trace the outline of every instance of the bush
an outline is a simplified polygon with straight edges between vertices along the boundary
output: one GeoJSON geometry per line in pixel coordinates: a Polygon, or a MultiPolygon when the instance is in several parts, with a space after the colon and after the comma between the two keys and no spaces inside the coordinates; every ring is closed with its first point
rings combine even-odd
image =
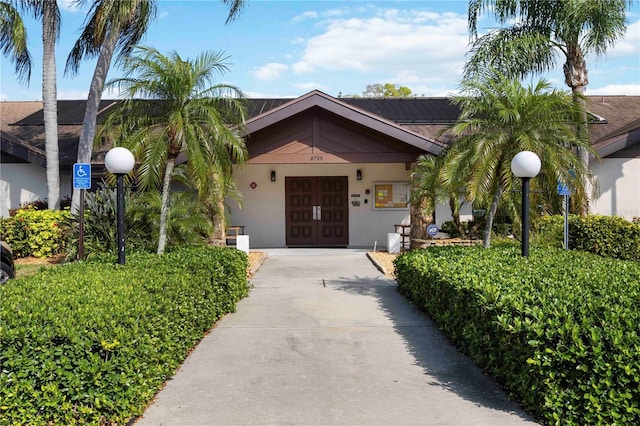
{"type": "MultiPolygon", "coordinates": [[[[46,198],[43,200],[36,200],[28,202],[22,203],[18,209],[9,209],[9,216],[14,216],[20,209],[43,210],[48,210],[48,201],[46,198]]],[[[60,209],[65,209],[70,208],[72,200],[68,195],[60,200],[60,209]]]]}
{"type": "Polygon", "coordinates": [[[465,235],[461,235],[457,227],[453,221],[448,221],[443,223],[442,226],[441,231],[447,233],[451,238],[474,239],[481,239],[483,235],[484,229],[484,219],[477,221],[462,221],[461,224],[464,230],[465,235]]]}
{"type": "Polygon", "coordinates": [[[236,302],[249,293],[246,275],[247,256],[237,249],[204,247],[174,250],[162,256],[142,253],[130,254],[127,265],[117,265],[112,257],[68,264],[45,270],[37,275],[11,281],[0,288],[0,366],[0,423],[17,424],[124,424],[133,416],[141,414],[150,400],[181,363],[191,349],[223,314],[235,310],[236,302]]]}
{"type": "Polygon", "coordinates": [[[67,234],[65,224],[69,215],[68,210],[38,210],[31,208],[18,209],[12,217],[0,219],[0,238],[8,243],[12,248],[15,257],[33,256],[38,257],[47,257],[62,252],[66,247],[67,234]]]}
{"type": "MultiPolygon", "coordinates": [[[[583,217],[572,215],[569,218],[569,248],[594,253],[600,256],[626,260],[640,260],[640,225],[615,216],[609,216],[591,215],[583,217]]],[[[564,216],[544,216],[537,221],[534,242],[544,246],[561,248],[563,244],[564,232],[564,216]]]]}
{"type": "MultiPolygon", "coordinates": [[[[84,216],[84,250],[85,258],[116,251],[116,190],[103,184],[93,192],[86,194],[84,216]]],[[[157,249],[161,198],[158,191],[134,193],[125,191],[125,234],[127,250],[139,250],[153,252],[157,249]]],[[[210,221],[205,217],[201,207],[197,202],[193,194],[184,192],[172,192],[171,196],[167,221],[167,246],[172,247],[204,244],[211,231],[210,221]]],[[[68,224],[71,230],[68,259],[76,259],[79,240],[78,227],[79,215],[69,219],[68,224]]]]}
{"type": "Polygon", "coordinates": [[[549,424],[575,425],[596,424],[640,424],[640,353],[638,325],[640,321],[640,264],[598,257],[591,254],[551,249],[546,251],[534,250],[529,258],[522,258],[514,248],[441,247],[404,253],[396,259],[396,274],[400,291],[434,319],[438,325],[456,344],[508,390],[526,408],[549,424]]]}

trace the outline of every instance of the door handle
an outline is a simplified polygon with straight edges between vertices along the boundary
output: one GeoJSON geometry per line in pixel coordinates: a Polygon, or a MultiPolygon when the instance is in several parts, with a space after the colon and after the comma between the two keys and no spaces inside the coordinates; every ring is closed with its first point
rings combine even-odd
{"type": "Polygon", "coordinates": [[[316,206],[317,211],[316,216],[316,220],[320,221],[322,216],[321,215],[321,206],[316,206]]]}

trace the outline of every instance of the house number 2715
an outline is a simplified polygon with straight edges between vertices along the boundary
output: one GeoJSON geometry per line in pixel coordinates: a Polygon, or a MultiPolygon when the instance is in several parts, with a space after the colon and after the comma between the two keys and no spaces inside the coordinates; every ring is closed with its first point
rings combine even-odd
{"type": "Polygon", "coordinates": [[[322,161],[323,159],[323,157],[321,156],[311,156],[310,159],[310,161],[322,161]]]}

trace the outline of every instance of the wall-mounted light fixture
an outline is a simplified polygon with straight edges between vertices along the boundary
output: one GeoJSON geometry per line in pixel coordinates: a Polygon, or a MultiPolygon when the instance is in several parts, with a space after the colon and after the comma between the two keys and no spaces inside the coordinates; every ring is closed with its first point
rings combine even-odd
{"type": "Polygon", "coordinates": [[[361,179],[362,181],[362,171],[359,169],[357,169],[356,174],[356,179],[360,181],[361,179]]]}
{"type": "Polygon", "coordinates": [[[270,180],[273,182],[277,181],[276,180],[276,174],[275,170],[272,170],[270,173],[270,180]]]}

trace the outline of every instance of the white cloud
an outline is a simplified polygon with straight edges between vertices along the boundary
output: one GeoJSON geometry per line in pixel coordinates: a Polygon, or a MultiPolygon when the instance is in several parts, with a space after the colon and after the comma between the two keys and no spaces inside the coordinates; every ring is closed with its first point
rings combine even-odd
{"type": "Polygon", "coordinates": [[[311,82],[307,83],[295,84],[294,87],[303,90],[307,92],[314,90],[326,91],[328,88],[324,85],[313,82],[311,82]]]}
{"type": "Polygon", "coordinates": [[[276,79],[289,69],[286,64],[276,63],[269,63],[253,70],[253,74],[257,79],[267,81],[276,79]]]}
{"type": "Polygon", "coordinates": [[[169,16],[169,13],[166,11],[164,11],[160,13],[158,17],[158,20],[162,20],[169,16]]]}
{"type": "Polygon", "coordinates": [[[293,23],[294,22],[298,22],[310,19],[314,19],[318,16],[316,12],[314,11],[306,11],[308,12],[303,12],[303,13],[292,18],[293,23]]]}
{"type": "Polygon", "coordinates": [[[461,75],[464,58],[468,48],[468,38],[466,16],[453,13],[413,12],[393,10],[385,10],[375,17],[363,19],[357,18],[335,20],[329,23],[323,33],[308,40],[299,61],[291,66],[296,73],[307,73],[324,70],[339,71],[349,71],[387,75],[399,84],[407,84],[408,80],[439,85],[446,81],[451,81],[451,77],[461,75]]]}
{"type": "Polygon", "coordinates": [[[623,85],[615,84],[605,86],[596,88],[592,88],[588,87],[585,91],[585,95],[621,95],[636,96],[640,96],[640,84],[625,84],[623,85]]]}
{"type": "Polygon", "coordinates": [[[638,20],[628,25],[624,39],[617,41],[613,47],[607,51],[607,56],[612,58],[617,57],[628,56],[636,58],[636,63],[640,63],[640,20],[638,20]]]}
{"type": "Polygon", "coordinates": [[[78,100],[87,99],[88,94],[88,90],[57,90],[57,98],[59,99],[74,100],[78,100]]]}

